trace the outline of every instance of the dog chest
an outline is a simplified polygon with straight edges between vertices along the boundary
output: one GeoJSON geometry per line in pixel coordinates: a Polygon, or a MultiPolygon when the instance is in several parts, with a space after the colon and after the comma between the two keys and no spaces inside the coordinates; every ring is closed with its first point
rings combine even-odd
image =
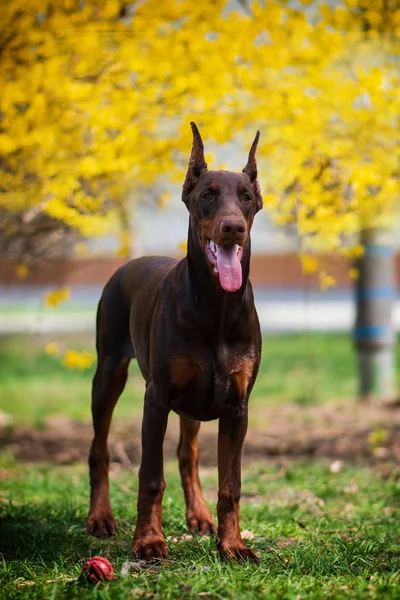
{"type": "Polygon", "coordinates": [[[219,417],[223,412],[238,405],[246,396],[249,383],[252,377],[256,364],[254,352],[241,353],[224,351],[221,357],[199,356],[195,357],[180,355],[174,356],[170,363],[170,406],[176,412],[192,418],[203,420],[211,420],[219,417]]]}

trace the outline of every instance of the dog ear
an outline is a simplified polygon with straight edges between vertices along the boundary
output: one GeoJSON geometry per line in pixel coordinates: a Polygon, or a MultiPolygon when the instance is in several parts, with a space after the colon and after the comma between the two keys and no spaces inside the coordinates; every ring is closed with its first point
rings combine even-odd
{"type": "Polygon", "coordinates": [[[256,157],[255,157],[260,135],[258,130],[250,150],[247,164],[242,172],[248,175],[256,198],[257,207],[257,211],[262,209],[263,205],[262,195],[258,177],[256,157]]]}
{"type": "Polygon", "coordinates": [[[204,157],[204,147],[202,139],[198,129],[195,123],[191,122],[190,124],[193,132],[193,142],[190,160],[189,161],[188,169],[182,191],[182,201],[188,206],[189,197],[200,176],[203,171],[207,170],[207,164],[204,157]]]}

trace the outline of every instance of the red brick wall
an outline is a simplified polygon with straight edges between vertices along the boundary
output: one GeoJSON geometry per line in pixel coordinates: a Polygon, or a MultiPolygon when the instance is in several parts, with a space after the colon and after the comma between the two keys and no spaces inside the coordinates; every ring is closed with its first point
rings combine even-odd
{"type": "MultiPolygon", "coordinates": [[[[0,261],[0,284],[13,284],[20,283],[35,285],[101,285],[105,283],[114,271],[126,261],[122,258],[105,256],[96,258],[78,259],[71,261],[55,261],[47,263],[46,267],[30,271],[24,280],[18,278],[15,264],[9,261],[0,261]]],[[[318,277],[314,275],[303,275],[298,257],[294,254],[284,254],[262,255],[252,254],[251,277],[253,284],[274,287],[293,287],[318,286],[318,277]]],[[[334,256],[327,256],[322,259],[325,270],[335,278],[339,287],[350,287],[350,281],[348,276],[349,264],[345,259],[334,256]]],[[[400,252],[395,258],[396,282],[400,288],[400,252]]]]}

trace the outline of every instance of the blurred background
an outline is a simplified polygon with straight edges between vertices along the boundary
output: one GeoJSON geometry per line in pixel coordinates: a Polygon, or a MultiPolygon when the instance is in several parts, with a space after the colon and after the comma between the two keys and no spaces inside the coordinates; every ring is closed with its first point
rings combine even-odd
{"type": "MultiPolygon", "coordinates": [[[[190,120],[197,122],[204,140],[209,167],[242,171],[256,129],[262,131],[257,164],[264,195],[264,210],[257,215],[252,232],[252,280],[264,338],[263,363],[254,393],[251,419],[254,453],[320,453],[335,457],[366,456],[388,460],[399,455],[398,387],[400,358],[396,343],[400,322],[400,230],[398,204],[400,189],[400,77],[399,52],[400,12],[397,0],[296,1],[183,1],[74,0],[10,0],[0,6],[0,423],[3,433],[0,444],[24,459],[85,460],[90,436],[90,383],[95,367],[94,338],[96,306],[106,280],[125,261],[148,253],[184,257],[188,214],[179,196],[191,147],[190,120]]],[[[122,417],[141,415],[144,384],[134,363],[130,381],[117,409],[116,439],[128,439],[128,428],[122,417]]],[[[138,440],[112,446],[121,461],[138,459],[138,440]]]]}

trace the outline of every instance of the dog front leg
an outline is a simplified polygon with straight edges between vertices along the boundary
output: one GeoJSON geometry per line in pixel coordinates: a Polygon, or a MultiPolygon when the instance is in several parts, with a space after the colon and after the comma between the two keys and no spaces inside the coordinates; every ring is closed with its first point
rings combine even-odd
{"type": "Polygon", "coordinates": [[[210,533],[212,534],[216,533],[216,528],[209,510],[204,499],[201,488],[198,471],[198,434],[200,427],[200,421],[191,419],[184,417],[180,417],[180,439],[178,449],[179,466],[186,504],[186,512],[188,528],[191,533],[197,532],[201,535],[210,533]]]}
{"type": "Polygon", "coordinates": [[[149,384],[146,390],[142,428],[142,455],[139,473],[139,488],[137,508],[138,512],[133,544],[133,554],[138,557],[147,561],[164,558],[167,556],[168,552],[162,529],[162,500],[166,485],[164,480],[163,463],[163,442],[167,426],[169,410],[163,406],[153,384],[149,384]]]}
{"type": "Polygon", "coordinates": [[[219,485],[217,510],[218,516],[218,548],[221,558],[258,561],[256,554],[245,546],[241,536],[239,522],[239,510],[241,487],[241,463],[242,449],[247,429],[247,403],[238,412],[230,413],[220,418],[219,423],[218,448],[218,463],[219,485]]]}

